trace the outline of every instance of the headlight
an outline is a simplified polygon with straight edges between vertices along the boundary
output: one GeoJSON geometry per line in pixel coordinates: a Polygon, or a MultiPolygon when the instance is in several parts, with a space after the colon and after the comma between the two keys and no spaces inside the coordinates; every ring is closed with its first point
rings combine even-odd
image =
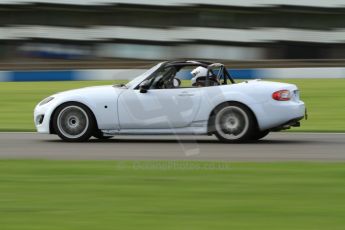
{"type": "Polygon", "coordinates": [[[48,97],[46,98],[39,103],[39,106],[41,106],[45,104],[46,104],[54,99],[54,97],[48,97]]]}

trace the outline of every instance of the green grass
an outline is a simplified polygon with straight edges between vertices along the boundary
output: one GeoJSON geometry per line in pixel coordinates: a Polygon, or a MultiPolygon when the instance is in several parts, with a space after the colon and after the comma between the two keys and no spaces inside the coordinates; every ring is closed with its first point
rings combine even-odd
{"type": "Polygon", "coordinates": [[[228,163],[165,161],[130,162],[100,161],[0,161],[0,228],[4,230],[55,230],[134,229],[148,230],[157,229],[186,229],[190,230],[215,229],[275,229],[301,229],[305,230],[344,229],[345,223],[345,163],[228,163]]]}
{"type": "MultiPolygon", "coordinates": [[[[34,127],[32,114],[34,106],[42,99],[52,94],[57,92],[75,88],[93,85],[113,84],[113,81],[74,81],[72,82],[4,82],[0,83],[0,131],[34,131],[34,127]]],[[[297,84],[301,90],[302,99],[306,102],[309,114],[309,120],[302,122],[302,127],[293,129],[293,131],[308,131],[345,132],[345,124],[344,120],[345,114],[345,79],[289,79],[284,81],[297,84]]]]}

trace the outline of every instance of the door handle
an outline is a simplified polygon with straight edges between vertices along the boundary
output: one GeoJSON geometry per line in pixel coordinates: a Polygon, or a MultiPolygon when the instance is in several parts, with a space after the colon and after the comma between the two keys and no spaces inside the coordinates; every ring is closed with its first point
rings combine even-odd
{"type": "Polygon", "coordinates": [[[181,92],[183,93],[178,94],[178,96],[194,96],[194,94],[186,92],[181,92]]]}

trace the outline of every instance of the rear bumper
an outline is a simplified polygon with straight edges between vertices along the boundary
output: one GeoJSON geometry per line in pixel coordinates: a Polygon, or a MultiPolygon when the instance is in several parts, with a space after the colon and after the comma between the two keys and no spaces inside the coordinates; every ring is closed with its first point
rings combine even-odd
{"type": "Polygon", "coordinates": [[[298,122],[306,116],[306,109],[305,105],[303,101],[271,101],[262,105],[262,109],[258,113],[257,117],[258,123],[260,130],[274,129],[298,122]]]}
{"type": "Polygon", "coordinates": [[[302,117],[301,117],[293,119],[277,127],[269,129],[272,131],[279,131],[288,129],[292,127],[300,127],[300,120],[301,120],[306,116],[302,117]]]}

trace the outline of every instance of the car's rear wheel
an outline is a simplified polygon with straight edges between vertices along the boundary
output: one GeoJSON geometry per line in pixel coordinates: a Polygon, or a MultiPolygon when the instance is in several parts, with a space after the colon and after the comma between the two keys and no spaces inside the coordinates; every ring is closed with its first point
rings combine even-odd
{"type": "Polygon", "coordinates": [[[92,135],[94,131],[95,127],[95,123],[92,112],[85,105],[78,103],[73,102],[69,103],[66,103],[57,108],[55,112],[53,117],[53,121],[54,129],[60,138],[66,141],[73,142],[87,141],[92,135]]]}
{"type": "Polygon", "coordinates": [[[255,120],[254,116],[250,110],[245,106],[241,104],[237,103],[228,103],[219,107],[214,111],[214,115],[212,121],[212,128],[215,134],[220,141],[225,142],[229,142],[233,143],[240,142],[244,142],[250,140],[254,130],[255,130],[255,120]]]}

